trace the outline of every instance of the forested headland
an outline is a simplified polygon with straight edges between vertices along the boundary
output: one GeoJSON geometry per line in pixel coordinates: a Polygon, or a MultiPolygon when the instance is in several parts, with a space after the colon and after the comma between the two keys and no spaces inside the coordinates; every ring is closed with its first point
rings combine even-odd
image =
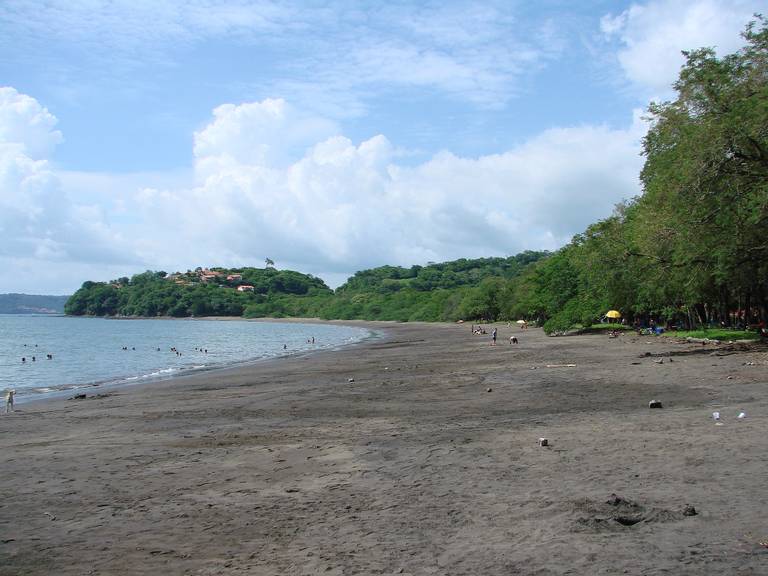
{"type": "Polygon", "coordinates": [[[358,272],[334,292],[319,279],[296,272],[268,268],[210,269],[217,274],[204,278],[204,269],[168,276],[163,272],[149,272],[107,283],[86,282],[66,304],[67,314],[146,316],[230,315],[252,317],[283,316],[406,321],[503,320],[529,319],[542,323],[549,332],[598,323],[608,309],[618,309],[625,319],[682,325],[748,325],[768,320],[768,29],[764,18],[759,17],[743,31],[744,47],[734,54],[718,57],[713,49],[704,48],[685,53],[686,62],[675,85],[676,99],[649,105],[647,117],[650,127],[643,141],[642,195],[617,206],[612,216],[591,225],[556,253],[528,252],[507,258],[468,259],[408,268],[386,266],[358,272]]]}
{"type": "Polygon", "coordinates": [[[462,259],[451,262],[409,267],[386,266],[358,272],[334,292],[319,278],[289,270],[278,270],[271,265],[264,268],[199,268],[182,273],[148,272],[107,282],[86,282],[67,302],[65,313],[75,315],[118,316],[176,316],[315,317],[330,319],[356,319],[410,321],[450,321],[465,318],[496,319],[506,314],[500,307],[509,296],[505,292],[512,280],[533,264],[548,256],[548,252],[525,252],[509,258],[462,259]]]}

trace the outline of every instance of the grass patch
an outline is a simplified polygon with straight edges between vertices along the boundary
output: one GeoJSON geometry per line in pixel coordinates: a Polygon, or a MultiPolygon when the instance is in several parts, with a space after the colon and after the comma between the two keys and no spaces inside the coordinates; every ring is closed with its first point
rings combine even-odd
{"type": "Polygon", "coordinates": [[[685,338],[689,337],[696,338],[703,338],[722,341],[737,340],[758,340],[760,337],[758,333],[754,331],[737,330],[720,328],[715,328],[711,329],[703,329],[684,331],[673,331],[661,333],[664,336],[669,336],[681,338],[685,338]]]}
{"type": "Polygon", "coordinates": [[[586,328],[586,330],[593,331],[610,331],[615,330],[630,331],[634,329],[628,325],[624,325],[617,323],[601,323],[599,324],[594,324],[586,328]]]}

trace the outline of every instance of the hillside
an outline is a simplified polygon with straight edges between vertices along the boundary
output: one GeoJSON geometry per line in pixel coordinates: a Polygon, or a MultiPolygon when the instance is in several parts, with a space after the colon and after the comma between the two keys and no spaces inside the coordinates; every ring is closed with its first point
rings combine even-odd
{"type": "Polygon", "coordinates": [[[66,304],[65,313],[72,315],[116,316],[142,316],[146,317],[165,316],[185,317],[190,316],[241,316],[247,306],[268,303],[280,296],[306,297],[326,294],[330,295],[331,291],[321,279],[289,270],[279,271],[273,268],[260,269],[252,268],[198,268],[194,271],[178,272],[170,275],[163,271],[148,271],[129,278],[125,277],[108,282],[85,282],[66,304]]]}
{"type": "Polygon", "coordinates": [[[270,268],[198,268],[193,271],[172,273],[147,271],[129,278],[123,277],[107,283],[87,282],[71,297],[65,308],[66,314],[105,316],[176,316],[317,317],[329,319],[409,320],[434,321],[481,318],[492,319],[503,315],[503,303],[508,282],[517,277],[532,264],[546,257],[548,252],[527,252],[507,258],[460,259],[455,261],[408,268],[386,266],[358,272],[334,293],[322,280],[299,272],[270,268]]]}
{"type": "Polygon", "coordinates": [[[505,303],[509,298],[509,284],[533,265],[549,256],[547,251],[527,251],[517,255],[504,258],[463,259],[408,268],[385,266],[358,272],[336,290],[336,296],[320,314],[323,318],[411,321],[445,321],[506,318],[505,303]]]}
{"type": "Polygon", "coordinates": [[[0,314],[60,314],[64,312],[64,308],[69,296],[40,295],[34,295],[14,293],[0,294],[0,314]]]}

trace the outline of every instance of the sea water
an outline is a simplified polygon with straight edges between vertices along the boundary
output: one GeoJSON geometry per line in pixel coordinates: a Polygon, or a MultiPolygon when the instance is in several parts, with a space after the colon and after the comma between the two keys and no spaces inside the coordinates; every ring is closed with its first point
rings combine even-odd
{"type": "Polygon", "coordinates": [[[362,328],[332,325],[270,322],[251,322],[242,320],[166,319],[113,319],[34,315],[0,315],[0,391],[15,389],[19,401],[54,395],[77,388],[145,382],[199,370],[222,367],[315,350],[332,349],[356,342],[371,336],[371,332],[362,328]]]}

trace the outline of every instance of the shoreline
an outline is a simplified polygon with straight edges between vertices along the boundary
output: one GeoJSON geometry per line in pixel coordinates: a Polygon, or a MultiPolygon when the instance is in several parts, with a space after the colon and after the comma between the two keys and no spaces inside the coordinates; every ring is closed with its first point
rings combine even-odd
{"type": "MultiPolygon", "coordinates": [[[[245,369],[269,362],[333,352],[344,348],[358,346],[368,341],[386,337],[385,329],[380,327],[374,329],[366,325],[365,321],[350,320],[328,321],[313,318],[307,319],[294,318],[290,319],[247,319],[231,317],[210,317],[204,319],[212,321],[226,321],[239,320],[266,323],[300,324],[307,325],[317,324],[345,326],[366,329],[369,333],[356,341],[312,349],[302,349],[265,357],[247,359],[219,365],[182,367],[165,374],[132,376],[79,384],[69,384],[64,387],[43,392],[31,392],[27,394],[16,395],[16,404],[24,406],[39,402],[70,400],[85,400],[112,394],[124,388],[134,389],[146,386],[152,387],[160,382],[178,380],[202,374],[210,373],[214,375],[231,370],[245,369]],[[86,394],[85,398],[66,397],[73,394],[86,394]]],[[[119,319],[170,320],[177,318],[167,317],[148,318],[141,317],[119,319]]],[[[203,318],[187,318],[187,320],[203,320],[203,318]]],[[[166,369],[157,369],[160,373],[166,369]]],[[[93,317],[98,318],[112,319],[105,317],[93,317]]]]}
{"type": "Polygon", "coordinates": [[[613,339],[597,335],[548,338],[538,329],[521,330],[500,325],[497,346],[461,324],[371,324],[388,336],[327,354],[281,359],[219,372],[191,375],[82,402],[37,403],[0,419],[0,446],[7,456],[0,477],[12,494],[0,502],[0,575],[152,574],[229,575],[258,574],[449,574],[453,575],[564,574],[761,574],[768,556],[764,511],[768,503],[768,465],[760,449],[768,436],[767,349],[694,344],[629,335],[613,339]],[[660,410],[647,407],[654,398],[664,405],[660,410]]]}

